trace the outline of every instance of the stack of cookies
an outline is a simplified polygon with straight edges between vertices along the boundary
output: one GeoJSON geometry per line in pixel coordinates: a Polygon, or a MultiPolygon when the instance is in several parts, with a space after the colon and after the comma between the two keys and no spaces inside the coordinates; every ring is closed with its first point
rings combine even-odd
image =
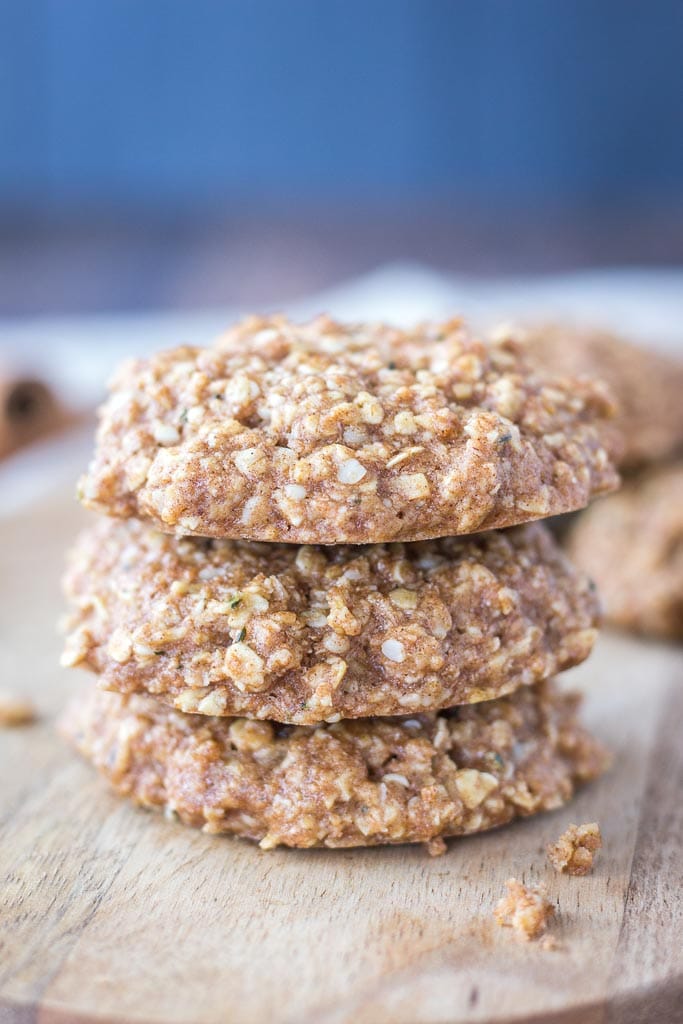
{"type": "Polygon", "coordinates": [[[210,348],[184,347],[123,366],[101,413],[95,457],[80,487],[84,505],[106,514],[81,536],[70,556],[65,588],[71,605],[64,662],[97,672],[99,686],[68,709],[62,725],[74,744],[126,796],[211,832],[228,832],[256,840],[263,846],[335,847],[420,841],[442,850],[443,837],[482,830],[559,805],[604,767],[604,751],[577,721],[577,697],[560,692],[551,676],[587,658],[596,637],[597,600],[589,580],[571,566],[543,524],[531,521],[579,508],[618,484],[604,427],[613,409],[597,383],[543,379],[532,370],[520,346],[508,337],[477,341],[458,320],[404,332],[380,325],[343,326],[323,317],[301,326],[273,317],[243,321],[210,348]]]}

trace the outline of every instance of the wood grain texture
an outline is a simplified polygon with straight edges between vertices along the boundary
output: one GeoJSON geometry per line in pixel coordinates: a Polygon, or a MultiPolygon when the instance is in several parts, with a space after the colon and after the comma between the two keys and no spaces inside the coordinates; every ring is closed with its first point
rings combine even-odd
{"type": "Polygon", "coordinates": [[[529,1021],[669,1024],[683,1020],[683,660],[681,650],[605,635],[591,661],[567,676],[588,691],[587,718],[615,752],[614,769],[561,811],[478,837],[451,841],[447,855],[431,860],[421,848],[266,853],[239,841],[203,835],[130,807],[72,755],[54,734],[54,717],[70,691],[88,685],[87,676],[55,668],[60,644],[53,625],[61,609],[58,582],[64,548],[85,517],[70,499],[59,494],[32,512],[0,523],[0,686],[33,696],[42,715],[34,726],[0,734],[0,1024],[108,1021],[255,1024],[266,1021],[319,1024],[426,1024],[529,1021]],[[491,910],[512,876],[546,884],[560,911],[553,933],[562,947],[554,952],[518,942],[509,930],[496,927],[491,910]],[[570,823],[598,819],[605,843],[591,877],[558,877],[547,864],[543,847],[570,823]]]}

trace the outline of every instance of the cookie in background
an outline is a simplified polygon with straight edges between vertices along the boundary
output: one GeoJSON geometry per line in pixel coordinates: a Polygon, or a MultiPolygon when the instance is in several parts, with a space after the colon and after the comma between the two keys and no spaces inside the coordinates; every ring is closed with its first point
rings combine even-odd
{"type": "Polygon", "coordinates": [[[683,361],[657,351],[641,347],[632,342],[602,330],[586,328],[556,325],[530,328],[523,340],[528,353],[539,366],[553,374],[599,379],[607,384],[619,408],[619,414],[608,426],[616,434],[619,468],[625,473],[659,462],[683,450],[683,361]]]}
{"type": "Polygon", "coordinates": [[[607,623],[643,635],[678,640],[683,639],[683,460],[683,361],[636,345],[604,331],[556,326],[531,329],[524,342],[537,364],[553,373],[569,373],[602,379],[618,402],[619,414],[606,428],[616,433],[612,447],[621,452],[618,461],[626,482],[620,492],[578,514],[557,519],[558,531],[575,563],[591,573],[602,599],[607,623]]]}
{"type": "Polygon", "coordinates": [[[570,528],[566,542],[571,557],[577,566],[589,569],[600,593],[608,620],[614,625],[637,633],[673,640],[683,640],[683,460],[672,464],[655,467],[630,479],[619,493],[581,513],[570,528]]]}
{"type": "Polygon", "coordinates": [[[21,373],[8,367],[0,367],[0,460],[27,445],[62,429],[72,421],[73,417],[58,399],[48,384],[41,380],[21,373]]]}

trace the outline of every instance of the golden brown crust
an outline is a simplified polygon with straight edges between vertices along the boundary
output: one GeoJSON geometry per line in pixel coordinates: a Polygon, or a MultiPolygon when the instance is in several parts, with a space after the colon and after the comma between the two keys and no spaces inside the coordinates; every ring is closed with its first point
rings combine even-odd
{"type": "Polygon", "coordinates": [[[628,482],[620,493],[588,510],[575,520],[567,540],[570,556],[594,578],[604,605],[606,618],[617,626],[640,633],[672,639],[683,639],[683,462],[659,468],[628,482]]]}
{"type": "Polygon", "coordinates": [[[305,547],[171,537],[139,522],[102,519],[82,534],[70,558],[65,585],[72,609],[63,664],[81,664],[101,674],[102,687],[122,692],[147,692],[185,712],[247,716],[301,724],[367,716],[413,713],[495,698],[581,662],[590,653],[596,636],[598,603],[588,577],[575,571],[543,525],[537,524],[463,538],[372,547],[305,547]]]}
{"type": "Polygon", "coordinates": [[[70,705],[61,727],[81,753],[107,777],[115,789],[143,806],[163,808],[187,824],[258,840],[264,849],[278,845],[335,847],[429,841],[435,837],[475,832],[561,805],[571,796],[577,783],[596,777],[606,766],[605,750],[576,722],[577,695],[562,694],[549,682],[499,700],[411,718],[363,719],[312,728],[276,725],[269,722],[187,715],[172,710],[147,697],[128,697],[96,691],[70,705]]]}
{"type": "Polygon", "coordinates": [[[598,822],[593,822],[580,825],[570,824],[563,834],[554,843],[547,846],[548,859],[557,872],[578,876],[584,876],[592,871],[594,859],[597,853],[602,847],[602,837],[598,822]]]}
{"type": "Polygon", "coordinates": [[[236,326],[211,349],[182,348],[122,366],[101,413],[96,454],[79,488],[85,505],[114,516],[143,518],[174,534],[322,544],[359,543],[423,539],[507,526],[581,508],[596,494],[615,489],[617,477],[601,438],[601,427],[614,410],[596,382],[545,381],[531,371],[517,343],[507,340],[485,344],[467,334],[459,320],[403,332],[381,325],[342,326],[324,317],[302,326],[281,318],[251,319],[236,326]]]}
{"type": "Polygon", "coordinates": [[[643,349],[611,334],[596,330],[581,330],[559,325],[545,326],[531,331],[526,341],[529,351],[542,370],[553,373],[596,378],[606,382],[616,399],[620,412],[612,424],[616,435],[612,445],[621,448],[620,465],[626,469],[665,459],[683,446],[683,362],[653,351],[643,349]]]}

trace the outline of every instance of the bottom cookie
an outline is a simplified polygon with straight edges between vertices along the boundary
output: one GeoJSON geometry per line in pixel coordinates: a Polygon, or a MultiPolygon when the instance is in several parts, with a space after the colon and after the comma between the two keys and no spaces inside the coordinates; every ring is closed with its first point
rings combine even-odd
{"type": "Polygon", "coordinates": [[[217,718],[179,713],[148,698],[95,691],[66,709],[61,728],[78,750],[105,775],[116,790],[143,806],[162,808],[184,822],[213,833],[230,833],[258,841],[266,850],[281,844],[296,847],[341,847],[427,841],[436,837],[474,833],[559,806],[569,799],[578,783],[597,777],[608,763],[604,748],[577,722],[578,695],[562,693],[551,681],[504,698],[443,712],[409,717],[361,719],[311,727],[286,726],[240,718],[217,718]]]}

